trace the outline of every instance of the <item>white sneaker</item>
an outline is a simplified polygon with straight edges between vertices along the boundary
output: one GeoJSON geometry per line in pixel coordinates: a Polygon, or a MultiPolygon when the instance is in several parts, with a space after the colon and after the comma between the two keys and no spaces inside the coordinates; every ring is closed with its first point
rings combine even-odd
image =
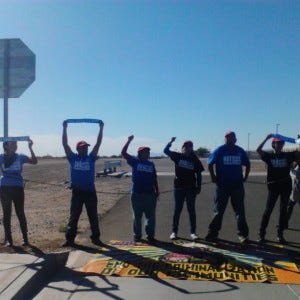
{"type": "Polygon", "coordinates": [[[172,232],[170,236],[170,239],[173,240],[177,239],[177,234],[174,232],[172,232]]]}
{"type": "Polygon", "coordinates": [[[193,233],[189,236],[191,236],[192,240],[196,240],[200,238],[199,237],[196,233],[193,233]]]}

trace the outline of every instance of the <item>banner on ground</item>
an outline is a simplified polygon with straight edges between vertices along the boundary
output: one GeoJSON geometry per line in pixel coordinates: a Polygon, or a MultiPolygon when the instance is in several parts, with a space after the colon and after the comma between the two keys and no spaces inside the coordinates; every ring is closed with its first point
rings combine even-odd
{"type": "Polygon", "coordinates": [[[147,277],[169,279],[208,280],[225,281],[227,280],[239,282],[256,282],[287,283],[300,284],[300,273],[297,264],[290,258],[280,250],[266,250],[253,248],[246,251],[241,249],[224,250],[213,246],[194,242],[190,243],[179,241],[173,245],[165,243],[161,246],[153,246],[141,243],[115,241],[111,241],[107,246],[100,249],[94,260],[91,261],[80,269],[81,272],[107,276],[115,275],[119,276],[136,277],[147,277]]]}

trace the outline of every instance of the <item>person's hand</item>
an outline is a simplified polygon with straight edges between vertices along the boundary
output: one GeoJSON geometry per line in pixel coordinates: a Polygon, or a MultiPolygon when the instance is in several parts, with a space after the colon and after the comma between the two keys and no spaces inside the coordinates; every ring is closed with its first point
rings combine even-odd
{"type": "Polygon", "coordinates": [[[100,128],[103,128],[104,126],[104,122],[101,120],[99,120],[99,124],[100,128]]]}
{"type": "Polygon", "coordinates": [[[66,120],[64,121],[63,122],[63,128],[67,128],[68,126],[68,124],[66,120]]]}
{"type": "Polygon", "coordinates": [[[172,137],[170,143],[172,144],[176,139],[176,137],[172,137]]]}
{"type": "Polygon", "coordinates": [[[128,138],[129,143],[130,142],[134,139],[134,135],[130,135],[128,138]]]}
{"type": "Polygon", "coordinates": [[[30,138],[28,142],[28,147],[31,149],[33,145],[33,142],[30,138]]]}
{"type": "Polygon", "coordinates": [[[273,137],[273,134],[269,134],[266,136],[266,140],[267,140],[273,137]]]}

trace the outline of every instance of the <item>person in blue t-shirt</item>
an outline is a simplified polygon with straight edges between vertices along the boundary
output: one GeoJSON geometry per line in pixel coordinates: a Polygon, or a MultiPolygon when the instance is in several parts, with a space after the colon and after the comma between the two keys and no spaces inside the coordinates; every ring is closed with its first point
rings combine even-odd
{"type": "Polygon", "coordinates": [[[148,242],[155,242],[155,216],[156,204],[159,193],[156,170],[154,163],[149,161],[150,153],[150,148],[143,146],[138,148],[138,153],[137,157],[132,156],[127,153],[128,146],[134,138],[132,134],[128,139],[121,152],[123,157],[125,158],[132,169],[132,188],[131,201],[133,212],[133,219],[134,242],[140,242],[142,237],[142,217],[145,213],[145,230],[148,242]]]}
{"type": "Polygon", "coordinates": [[[229,198],[231,198],[231,203],[236,216],[238,231],[238,236],[241,243],[247,243],[248,239],[249,229],[246,221],[244,203],[244,187],[243,183],[247,180],[250,170],[250,162],[245,151],[239,146],[235,145],[237,140],[234,132],[231,131],[225,134],[225,144],[215,149],[208,159],[208,167],[212,182],[216,183],[216,190],[214,206],[214,214],[213,219],[210,224],[208,233],[206,237],[207,242],[217,239],[220,228],[221,229],[223,217],[229,198]],[[245,174],[243,174],[243,166],[245,166],[245,174]]]}
{"type": "Polygon", "coordinates": [[[100,127],[96,143],[92,151],[88,155],[88,147],[91,145],[84,141],[79,141],[76,146],[77,154],[73,153],[69,145],[68,146],[67,129],[68,124],[65,120],[63,123],[63,129],[62,142],[70,167],[71,184],[72,194],[71,201],[70,216],[65,237],[66,237],[66,241],[63,246],[74,246],[74,241],[77,234],[77,226],[82,210],[84,203],[89,220],[92,233],[91,240],[95,245],[101,245],[97,208],[97,203],[98,201],[94,182],[95,178],[95,164],[100,146],[102,141],[104,124],[101,120],[98,125],[100,127]]]}
{"type": "Polygon", "coordinates": [[[185,201],[188,209],[190,224],[190,235],[193,241],[194,240],[200,239],[196,233],[196,212],[195,207],[196,197],[201,191],[201,187],[202,177],[201,173],[204,169],[201,162],[198,158],[193,150],[193,145],[192,141],[185,141],[182,146],[182,152],[180,153],[169,150],[176,138],[174,136],[164,149],[164,153],[169,156],[175,165],[174,194],[175,205],[174,209],[172,231],[169,239],[175,240],[177,237],[180,215],[185,201]]]}
{"type": "Polygon", "coordinates": [[[2,174],[0,181],[0,194],[3,213],[3,221],[5,236],[5,245],[9,247],[13,245],[11,230],[11,215],[12,203],[13,201],[16,213],[19,220],[21,230],[23,238],[23,246],[29,245],[28,238],[28,234],[27,223],[24,210],[24,186],[22,174],[23,163],[37,164],[37,159],[32,149],[33,142],[29,139],[28,145],[31,157],[21,154],[16,154],[17,144],[15,141],[8,141],[3,143],[4,153],[0,155],[0,163],[2,174]]]}

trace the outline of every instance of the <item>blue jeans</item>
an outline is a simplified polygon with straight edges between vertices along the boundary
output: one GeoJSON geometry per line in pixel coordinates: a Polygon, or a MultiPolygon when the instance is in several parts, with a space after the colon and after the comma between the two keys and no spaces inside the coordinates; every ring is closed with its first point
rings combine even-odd
{"type": "Polygon", "coordinates": [[[229,198],[231,198],[231,204],[235,213],[237,222],[238,234],[247,237],[249,233],[249,229],[246,220],[245,216],[244,199],[244,188],[243,184],[239,184],[241,185],[237,185],[229,187],[221,187],[217,186],[216,191],[214,202],[214,214],[213,219],[209,226],[209,233],[218,237],[218,233],[222,226],[223,216],[227,206],[229,198]]]}
{"type": "Polygon", "coordinates": [[[72,190],[71,206],[70,211],[70,216],[67,228],[66,239],[70,241],[74,241],[77,233],[77,227],[80,216],[82,211],[83,205],[85,205],[90,224],[92,235],[90,236],[92,240],[96,240],[100,238],[100,233],[98,220],[97,205],[97,196],[95,192],[72,190]]]}
{"type": "Polygon", "coordinates": [[[156,203],[157,201],[155,196],[153,193],[141,192],[133,192],[131,196],[131,200],[133,212],[133,230],[135,239],[141,239],[142,235],[142,217],[145,213],[145,231],[148,238],[154,238],[155,234],[155,217],[156,203]]]}
{"type": "Polygon", "coordinates": [[[172,231],[176,233],[177,235],[180,216],[183,208],[184,202],[186,199],[187,209],[189,214],[190,224],[190,231],[191,233],[195,233],[196,229],[196,214],[195,210],[196,190],[193,188],[175,188],[174,192],[175,206],[173,217],[173,227],[172,231]]]}

